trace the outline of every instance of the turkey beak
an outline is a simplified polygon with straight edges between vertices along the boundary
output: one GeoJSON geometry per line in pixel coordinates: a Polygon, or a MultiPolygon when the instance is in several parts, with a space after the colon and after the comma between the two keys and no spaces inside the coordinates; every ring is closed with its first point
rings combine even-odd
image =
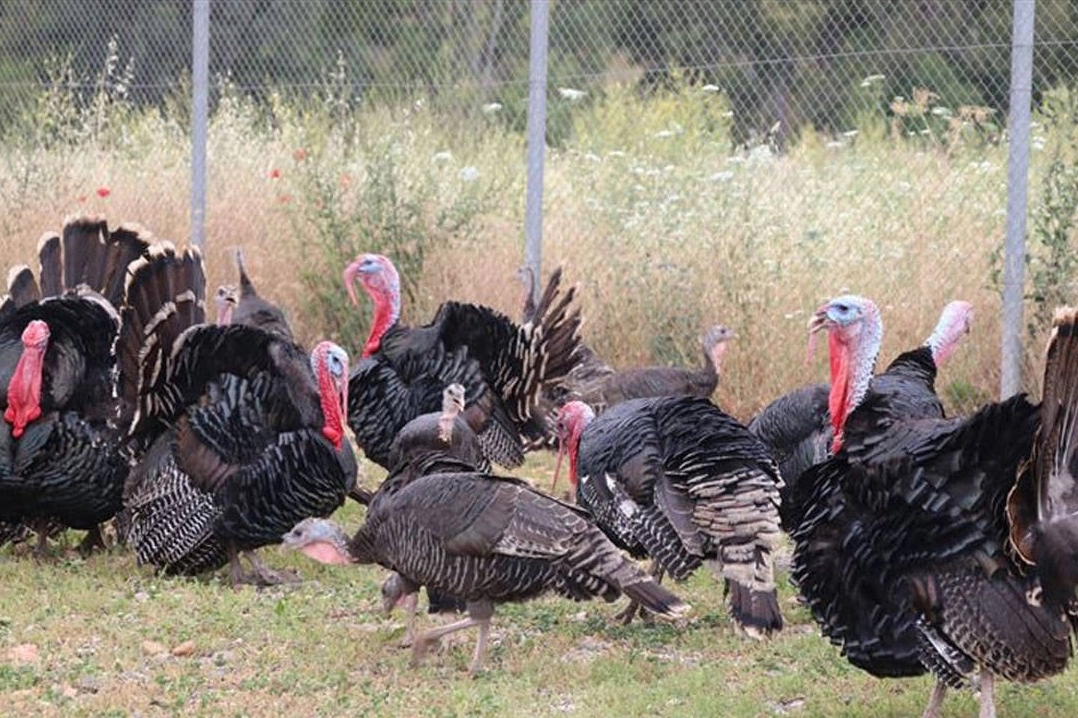
{"type": "Polygon", "coordinates": [[[356,276],[359,272],[358,261],[348,264],[344,271],[343,278],[346,289],[353,306],[358,306],[358,298],[356,294],[354,284],[355,284],[356,276]]]}

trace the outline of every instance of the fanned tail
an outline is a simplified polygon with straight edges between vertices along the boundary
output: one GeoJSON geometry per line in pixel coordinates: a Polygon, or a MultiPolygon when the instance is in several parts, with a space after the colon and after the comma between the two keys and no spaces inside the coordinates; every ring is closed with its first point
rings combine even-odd
{"type": "Polygon", "coordinates": [[[521,390],[517,395],[521,403],[515,409],[519,416],[525,419],[523,437],[535,444],[550,444],[551,427],[549,419],[549,407],[542,407],[541,397],[555,394],[556,387],[566,379],[580,359],[582,317],[578,306],[574,305],[576,287],[561,292],[562,267],[552,273],[530,321],[521,328],[522,357],[521,390]]]}
{"type": "Polygon", "coordinates": [[[1035,564],[1047,599],[1063,606],[1073,602],[1078,581],[1078,474],[1078,379],[1078,309],[1066,307],[1056,310],[1047,350],[1040,426],[1035,441],[1032,459],[1010,496],[1008,506],[1012,523],[1012,541],[1022,557],[1035,564]]]}
{"type": "Polygon", "coordinates": [[[188,327],[205,322],[205,283],[201,255],[197,249],[190,247],[179,253],[171,243],[159,242],[151,247],[146,257],[142,257],[130,266],[125,290],[126,300],[122,313],[121,334],[116,348],[119,371],[119,395],[123,401],[123,418],[134,434],[141,429],[142,418],[152,413],[145,403],[150,396],[150,389],[163,376],[168,358],[177,339],[188,327]]]}

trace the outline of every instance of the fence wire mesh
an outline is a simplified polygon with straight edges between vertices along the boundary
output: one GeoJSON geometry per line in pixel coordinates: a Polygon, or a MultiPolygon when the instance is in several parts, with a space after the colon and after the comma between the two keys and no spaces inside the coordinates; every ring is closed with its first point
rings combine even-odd
{"type": "MultiPolygon", "coordinates": [[[[735,325],[745,345],[772,348],[732,354],[731,404],[751,408],[780,387],[819,374],[784,346],[800,335],[805,312],[828,295],[847,288],[875,296],[895,313],[886,352],[923,339],[946,300],[961,295],[995,313],[1006,184],[1005,123],[1009,89],[1012,0],[738,0],[558,0],[550,4],[545,252],[547,266],[568,261],[591,315],[589,340],[616,363],[694,362],[702,329],[719,320],[735,325]]],[[[509,278],[520,256],[529,53],[529,4],[518,0],[214,0],[211,5],[210,252],[224,276],[230,247],[278,237],[274,251],[251,249],[252,263],[301,307],[314,332],[348,330],[332,305],[340,293],[333,261],[364,246],[397,252],[414,278],[408,286],[418,313],[466,284],[473,297],[508,306],[516,302],[509,278]],[[451,251],[473,251],[468,267],[447,268],[432,261],[451,251]],[[308,245],[286,249],[284,235],[308,236],[308,245]]],[[[0,6],[0,129],[9,140],[4,156],[5,235],[34,238],[62,212],[92,209],[142,221],[175,237],[185,236],[192,9],[191,2],[11,0],[0,6]]],[[[1033,81],[1035,114],[1030,230],[1030,316],[1069,294],[1078,177],[1071,92],[1078,74],[1078,6],[1068,0],[1038,0],[1033,81]]],[[[987,321],[978,349],[959,362],[956,403],[990,394],[997,378],[996,327],[987,321]]]]}

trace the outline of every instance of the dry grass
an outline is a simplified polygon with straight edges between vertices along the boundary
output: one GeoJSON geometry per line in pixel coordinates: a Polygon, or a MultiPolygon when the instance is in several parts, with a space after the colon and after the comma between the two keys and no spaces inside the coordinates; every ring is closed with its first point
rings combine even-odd
{"type": "MultiPolygon", "coordinates": [[[[723,321],[739,331],[718,398],[732,413],[744,417],[787,389],[825,377],[824,367],[804,359],[804,321],[816,304],[844,290],[870,295],[885,307],[884,359],[924,339],[944,303],[957,296],[972,301],[979,311],[974,336],[943,374],[944,394],[953,383],[960,409],[994,395],[998,379],[999,298],[990,281],[990,255],[1001,243],[1004,221],[1006,148],[989,144],[922,146],[864,133],[829,142],[810,136],[781,157],[762,147],[730,154],[721,125],[721,97],[689,95],[644,103],[617,94],[578,113],[575,143],[550,153],[547,168],[544,263],[567,265],[569,279],[580,284],[588,341],[615,365],[699,362],[698,335],[708,324],[723,321]]],[[[355,348],[359,338],[342,334],[332,312],[345,313],[343,291],[336,310],[313,312],[301,268],[324,276],[332,296],[339,271],[318,248],[327,234],[353,249],[392,230],[396,218],[371,215],[373,165],[377,160],[395,169],[394,201],[413,209],[429,253],[414,302],[405,308],[405,319],[422,322],[446,298],[480,301],[516,315],[521,292],[513,276],[522,256],[523,148],[519,138],[492,127],[464,130],[441,124],[421,109],[372,111],[344,129],[280,107],[274,127],[254,108],[237,99],[218,110],[211,129],[207,256],[211,286],[236,279],[230,253],[241,245],[264,293],[289,307],[305,340],[332,335],[355,348]]],[[[189,233],[189,168],[181,127],[156,115],[135,118],[120,138],[61,150],[7,148],[0,153],[0,248],[9,262],[30,260],[35,238],[74,212],[101,212],[112,221],[139,221],[161,236],[182,241],[189,233]]],[[[1039,365],[1040,342],[1033,342],[1030,367],[1039,365]]]]}

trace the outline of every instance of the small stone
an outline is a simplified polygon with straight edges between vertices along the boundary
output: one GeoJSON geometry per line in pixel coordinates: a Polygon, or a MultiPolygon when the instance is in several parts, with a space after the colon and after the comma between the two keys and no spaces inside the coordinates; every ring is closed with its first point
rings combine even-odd
{"type": "Polygon", "coordinates": [[[162,644],[156,641],[146,640],[141,645],[142,652],[147,655],[154,656],[167,653],[167,648],[162,644]]]}
{"type": "Polygon", "coordinates": [[[178,657],[185,657],[193,655],[196,649],[196,643],[192,640],[187,640],[173,647],[171,651],[171,655],[178,657]]]}
{"type": "Polygon", "coordinates": [[[38,645],[27,643],[14,646],[8,650],[7,655],[8,660],[17,663],[34,663],[38,662],[40,658],[38,645]]]}

